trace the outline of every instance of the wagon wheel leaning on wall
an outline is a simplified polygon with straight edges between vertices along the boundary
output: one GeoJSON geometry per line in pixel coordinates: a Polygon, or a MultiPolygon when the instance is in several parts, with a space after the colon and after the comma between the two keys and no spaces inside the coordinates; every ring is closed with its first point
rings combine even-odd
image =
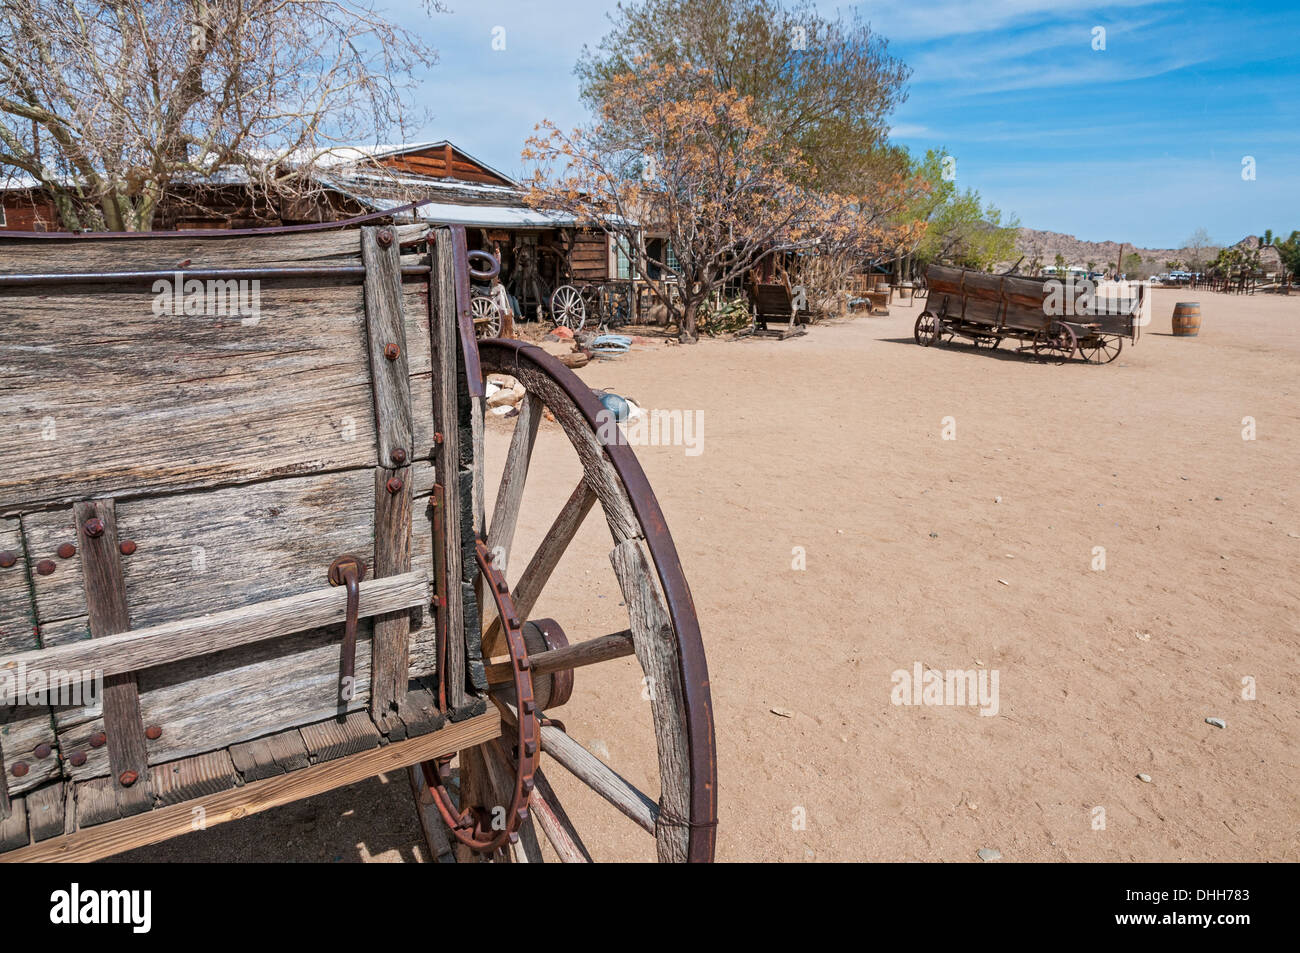
{"type": "MultiPolygon", "coordinates": [[[[488,595],[484,619],[494,603],[497,616],[484,628],[484,658],[506,655],[505,641],[518,634],[527,646],[528,659],[490,662],[485,669],[492,696],[508,724],[517,726],[520,707],[540,718],[540,759],[530,781],[515,785],[520,747],[500,739],[460,754],[460,783],[453,811],[440,813],[452,825],[478,822],[485,835],[523,793],[528,817],[519,826],[517,839],[494,851],[470,851],[461,846],[459,859],[506,855],[506,859],[537,861],[543,859],[534,821],[563,861],[583,861],[591,858],[546,774],[552,761],[652,836],[660,861],[712,860],[716,826],[716,766],[708,674],[689,587],[687,585],[662,513],[633,453],[589,389],[570,371],[537,347],[510,340],[483,340],[478,347],[483,374],[508,374],[524,386],[486,538],[477,549],[488,595]],[[558,621],[532,617],[534,608],[592,507],[598,505],[615,542],[608,559],[626,611],[618,613],[627,627],[571,644],[558,621]],[[583,674],[574,670],[602,662],[614,668],[587,673],[588,680],[607,673],[618,695],[615,710],[599,719],[611,727],[628,709],[640,706],[651,723],[657,757],[647,776],[658,772],[659,797],[648,797],[566,733],[559,720],[583,674]],[[526,565],[513,554],[525,483],[539,442],[550,452],[567,443],[564,453],[575,452],[583,473],[526,565]],[[519,668],[531,673],[531,700],[517,705],[519,668]],[[545,415],[553,418],[560,432],[537,433],[545,415]],[[615,660],[634,655],[641,671],[615,660]]],[[[419,798],[435,795],[447,806],[453,801],[447,764],[427,761],[413,776],[419,798]]],[[[440,836],[465,841],[456,830],[429,831],[431,849],[437,853],[440,836]]],[[[548,477],[555,471],[549,461],[542,471],[548,477]]],[[[577,697],[590,708],[592,695],[577,697]]]]}

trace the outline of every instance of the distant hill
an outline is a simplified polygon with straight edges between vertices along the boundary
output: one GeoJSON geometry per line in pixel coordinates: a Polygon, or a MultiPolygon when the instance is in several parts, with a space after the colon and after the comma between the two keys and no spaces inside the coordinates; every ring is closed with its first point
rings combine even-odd
{"type": "MultiPolygon", "coordinates": [[[[1076,265],[1086,268],[1092,262],[1099,269],[1114,269],[1120,246],[1116,241],[1094,242],[1083,241],[1072,235],[1044,230],[1021,228],[1017,240],[1017,256],[1024,255],[1026,259],[1019,270],[1027,272],[1029,263],[1036,259],[1044,265],[1053,265],[1058,252],[1065,258],[1067,266],[1076,265]]],[[[1188,256],[1180,249],[1160,248],[1136,248],[1137,252],[1154,272],[1166,271],[1165,262],[1174,259],[1184,259],[1188,256]]],[[[1123,252],[1126,256],[1135,252],[1133,245],[1126,245],[1123,252]]],[[[1007,268],[1015,262],[1006,262],[1007,268]]]]}

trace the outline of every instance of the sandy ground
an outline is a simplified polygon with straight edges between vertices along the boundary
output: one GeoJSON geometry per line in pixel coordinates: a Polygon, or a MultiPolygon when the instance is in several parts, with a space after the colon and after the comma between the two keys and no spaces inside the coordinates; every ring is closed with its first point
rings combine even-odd
{"type": "MultiPolygon", "coordinates": [[[[910,337],[917,308],[895,305],[891,316],[820,325],[800,339],[650,347],[579,372],[593,386],[610,388],[652,408],[703,411],[702,453],[661,445],[637,451],[669,519],[698,607],[710,664],[720,763],[720,860],[975,860],[979,848],[997,848],[1006,860],[1300,860],[1299,649],[1300,299],[1156,292],[1153,326],[1111,366],[1053,365],[960,344],[923,350],[910,337]],[[998,672],[997,714],[984,717],[976,706],[893,705],[894,671],[924,669],[998,672]],[[1200,299],[1205,323],[1199,339],[1174,339],[1167,331],[1175,300],[1200,299]],[[1254,418],[1257,439],[1243,440],[1244,417],[1254,418]],[[954,418],[956,439],[942,439],[945,417],[954,418]],[[792,568],[798,546],[807,568],[792,568]]],[[[126,856],[132,859],[390,861],[425,859],[404,776],[392,775],[126,856]]],[[[579,671],[574,701],[560,712],[571,733],[635,783],[657,791],[652,735],[635,663],[625,660],[579,671]]],[[[574,640],[622,628],[606,528],[590,518],[534,614],[557,617],[574,640]]],[[[578,469],[553,423],[540,436],[516,553],[528,553],[577,480],[578,469]]],[[[651,840],[553,766],[547,771],[598,859],[651,858],[651,840]]],[[[509,431],[494,421],[488,447],[498,467],[509,431]]]]}

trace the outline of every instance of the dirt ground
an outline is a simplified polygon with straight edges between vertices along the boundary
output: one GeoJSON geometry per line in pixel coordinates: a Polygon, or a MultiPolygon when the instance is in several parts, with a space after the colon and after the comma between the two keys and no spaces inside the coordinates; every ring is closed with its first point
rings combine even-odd
{"type": "MultiPolygon", "coordinates": [[[[891,315],[820,325],[798,339],[649,346],[581,369],[581,377],[653,408],[703,411],[701,454],[666,445],[637,449],[674,534],[700,615],[710,665],[720,764],[718,854],[720,860],[976,860],[979,848],[996,848],[1006,861],[1299,860],[1300,510],[1300,299],[1156,291],[1152,327],[1111,366],[1053,365],[960,344],[923,350],[911,341],[917,307],[894,304],[891,315]],[[923,668],[998,672],[997,714],[984,717],[976,706],[893,705],[893,672],[923,668]],[[1175,301],[1201,300],[1204,330],[1193,340],[1168,334],[1175,301]],[[957,439],[942,439],[947,417],[957,439]]],[[[392,775],[126,856],[138,860],[410,861],[425,858],[405,777],[392,775]]],[[[558,712],[572,734],[642,789],[657,791],[653,740],[635,663],[627,659],[579,671],[574,701],[558,712]]],[[[604,521],[590,518],[533,615],[558,618],[573,641],[623,628],[604,521]]],[[[546,424],[539,439],[515,553],[527,554],[577,481],[579,470],[554,424],[546,424]]],[[[547,771],[597,859],[651,858],[652,840],[553,766],[547,771]]],[[[493,420],[488,448],[499,466],[509,430],[493,420]]]]}

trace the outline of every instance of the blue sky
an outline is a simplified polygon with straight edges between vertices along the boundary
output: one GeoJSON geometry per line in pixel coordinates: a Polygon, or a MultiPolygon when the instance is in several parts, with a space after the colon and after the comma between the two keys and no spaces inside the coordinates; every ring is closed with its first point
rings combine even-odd
{"type": "MultiPolygon", "coordinates": [[[[913,69],[908,100],[893,116],[892,138],[916,152],[941,146],[957,158],[957,185],[971,187],[1030,227],[1066,232],[1086,240],[1125,241],[1148,247],[1177,247],[1199,226],[1225,244],[1267,228],[1286,233],[1300,225],[1300,4],[1277,2],[1206,3],[1142,0],[1091,6],[1036,0],[893,0],[855,4],[818,3],[823,13],[855,11],[890,41],[890,49],[913,69]],[[1254,157],[1255,179],[1242,179],[1243,158],[1254,157]],[[1105,29],[1105,50],[1093,49],[1097,27],[1105,29]]],[[[518,152],[534,124],[545,116],[566,127],[584,120],[572,68],[584,43],[594,45],[607,29],[612,0],[449,0],[453,13],[427,18],[415,0],[380,0],[402,23],[432,37],[441,63],[420,77],[420,98],[434,114],[421,137],[447,138],[508,174],[522,171],[518,152]],[[505,50],[493,50],[493,28],[504,29],[505,50]]]]}

